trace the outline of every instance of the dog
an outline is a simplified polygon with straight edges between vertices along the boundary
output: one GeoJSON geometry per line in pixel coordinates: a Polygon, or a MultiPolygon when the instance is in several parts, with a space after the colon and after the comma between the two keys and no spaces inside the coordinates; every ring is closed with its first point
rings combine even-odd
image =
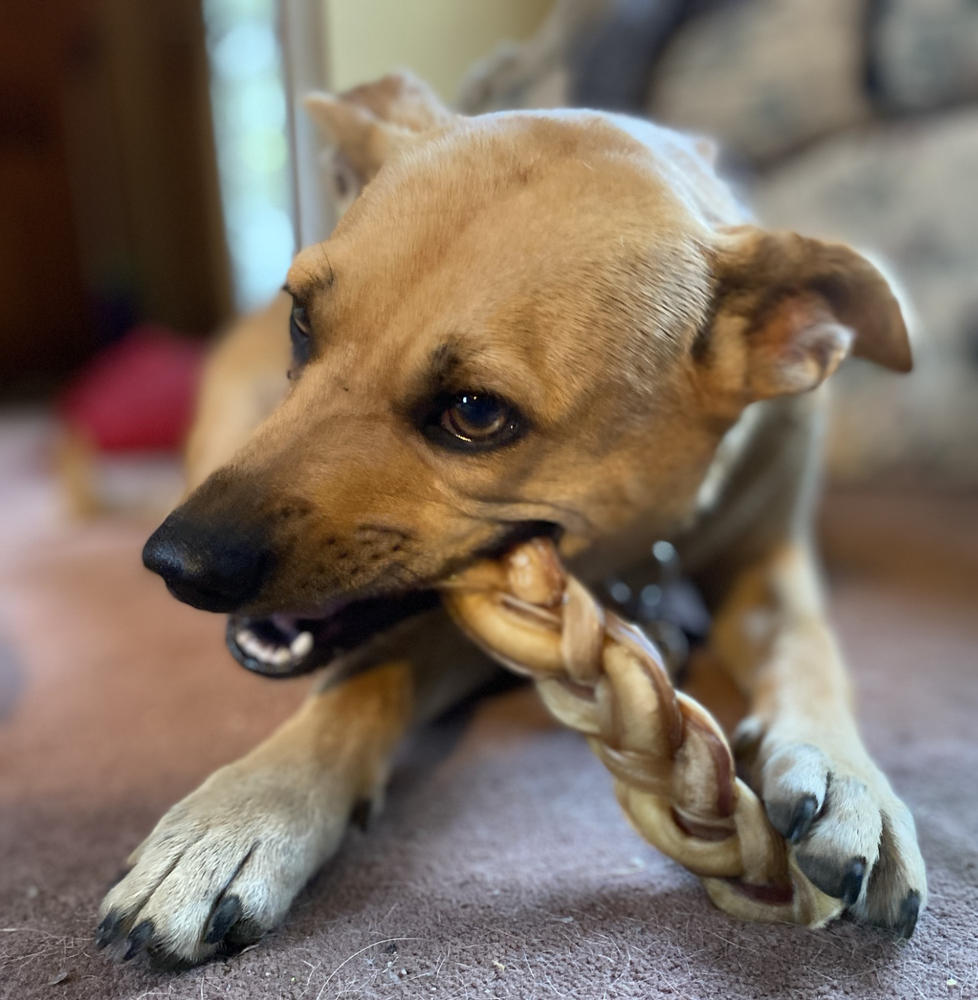
{"type": "Polygon", "coordinates": [[[314,95],[308,108],[333,140],[356,195],[329,239],[296,255],[282,297],[231,335],[210,366],[189,451],[189,494],[145,544],[144,562],[180,601],[228,616],[227,644],[240,663],[263,672],[292,672],[328,663],[322,681],[297,714],[246,756],[217,771],[161,819],[102,903],[97,941],[183,965],[254,941],[282,921],[295,895],[337,849],[350,818],[373,815],[380,808],[395,749],[407,733],[477,688],[496,669],[462,639],[438,605],[435,588],[448,574],[527,535],[551,534],[574,572],[592,583],[627,568],[656,540],[669,539],[711,608],[710,644],[750,706],[737,734],[737,752],[774,825],[793,846],[803,872],[858,919],[909,937],[926,899],[926,878],[912,817],[865,749],[854,719],[846,670],[824,609],[811,527],[828,378],[849,355],[901,372],[911,369],[909,340],[897,298],[876,266],[847,246],[759,228],[716,174],[710,143],[624,116],[586,111],[514,112],[467,118],[452,113],[418,80],[399,74],[339,96],[314,95]]]}

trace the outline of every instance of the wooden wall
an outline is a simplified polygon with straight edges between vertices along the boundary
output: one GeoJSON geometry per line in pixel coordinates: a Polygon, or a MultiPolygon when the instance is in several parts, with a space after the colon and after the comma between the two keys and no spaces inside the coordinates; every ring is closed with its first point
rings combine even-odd
{"type": "Polygon", "coordinates": [[[133,322],[151,319],[190,333],[205,333],[227,316],[231,303],[208,100],[206,54],[199,0],[4,0],[0,37],[0,388],[51,383],[133,322]]]}

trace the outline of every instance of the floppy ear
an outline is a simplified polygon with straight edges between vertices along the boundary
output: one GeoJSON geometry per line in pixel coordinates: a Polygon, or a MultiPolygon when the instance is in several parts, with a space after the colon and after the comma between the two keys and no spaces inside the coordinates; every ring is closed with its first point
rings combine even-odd
{"type": "Polygon", "coordinates": [[[440,100],[429,86],[410,73],[403,72],[389,75],[336,96],[319,92],[310,93],[304,100],[306,110],[327,141],[335,146],[352,171],[359,188],[373,177],[387,159],[412,141],[416,135],[448,124],[455,116],[440,100]]]}
{"type": "Polygon", "coordinates": [[[756,400],[815,389],[849,354],[873,361],[895,371],[908,372],[912,366],[908,335],[900,307],[884,276],[866,259],[846,245],[822,242],[792,233],[770,233],[747,225],[725,230],[714,252],[715,286],[710,318],[694,340],[692,355],[706,370],[718,398],[741,406],[756,400]]]}

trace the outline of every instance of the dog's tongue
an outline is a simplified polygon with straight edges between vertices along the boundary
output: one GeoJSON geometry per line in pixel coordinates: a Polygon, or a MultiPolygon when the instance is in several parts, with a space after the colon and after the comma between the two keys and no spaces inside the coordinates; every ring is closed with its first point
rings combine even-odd
{"type": "Polygon", "coordinates": [[[297,636],[302,630],[299,625],[299,620],[298,616],[282,613],[276,613],[271,616],[269,620],[282,635],[284,637],[291,640],[297,636]]]}
{"type": "Polygon", "coordinates": [[[323,605],[315,612],[311,614],[301,614],[275,613],[267,620],[290,639],[313,626],[320,627],[325,624],[351,603],[351,599],[345,598],[331,601],[323,605]]]}

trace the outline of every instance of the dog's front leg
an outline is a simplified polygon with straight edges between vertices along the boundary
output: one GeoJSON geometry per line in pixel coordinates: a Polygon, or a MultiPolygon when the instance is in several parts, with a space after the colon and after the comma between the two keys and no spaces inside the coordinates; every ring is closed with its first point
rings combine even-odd
{"type": "Polygon", "coordinates": [[[347,680],[315,692],[293,716],[248,755],[216,771],[200,787],[170,809],[128,860],[130,870],[108,893],[100,908],[99,945],[120,942],[127,958],[145,949],[161,964],[182,965],[202,961],[220,949],[250,943],[281,922],[297,893],[338,847],[350,819],[362,806],[374,812],[382,797],[395,747],[413,723],[430,718],[484,680],[492,667],[475,655],[441,615],[435,614],[421,643],[411,643],[412,657],[393,657],[347,680]]]}
{"type": "Polygon", "coordinates": [[[737,745],[754,786],[762,796],[772,823],[796,848],[799,865],[820,889],[844,900],[856,916],[910,936],[926,896],[926,880],[912,816],[864,747],[853,715],[849,682],[835,637],[826,621],[817,574],[807,545],[787,543],[738,573],[717,612],[711,642],[750,700],[750,714],[740,727],[737,745]]]}

